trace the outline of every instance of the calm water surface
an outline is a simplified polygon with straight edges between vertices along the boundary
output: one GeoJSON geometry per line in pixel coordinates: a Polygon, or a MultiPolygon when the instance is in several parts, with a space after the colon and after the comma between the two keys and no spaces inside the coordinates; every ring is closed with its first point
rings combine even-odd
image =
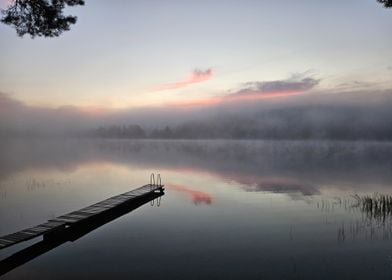
{"type": "MultiPolygon", "coordinates": [[[[150,172],[160,172],[167,191],[158,203],[148,204],[103,226],[74,242],[65,243],[4,275],[4,279],[291,279],[390,279],[392,275],[392,224],[388,212],[383,216],[377,216],[363,210],[358,203],[357,195],[392,194],[392,143],[264,141],[188,141],[44,140],[36,139],[28,141],[9,139],[0,142],[0,236],[41,223],[56,216],[75,210],[148,183],[150,172]]],[[[0,258],[5,258],[41,239],[37,239],[0,251],[0,258]]]]}

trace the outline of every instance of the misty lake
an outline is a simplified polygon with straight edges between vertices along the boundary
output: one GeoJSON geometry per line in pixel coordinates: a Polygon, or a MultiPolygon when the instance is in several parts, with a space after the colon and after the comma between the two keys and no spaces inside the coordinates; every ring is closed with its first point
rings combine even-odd
{"type": "MultiPolygon", "coordinates": [[[[367,210],[360,202],[360,198],[366,196],[392,195],[392,143],[385,142],[271,141],[235,141],[93,140],[85,139],[43,140],[37,138],[30,140],[1,139],[0,147],[0,236],[11,233],[34,225],[146,184],[152,172],[161,173],[166,195],[92,231],[74,242],[68,242],[41,255],[3,275],[4,279],[337,279],[390,279],[392,275],[392,219],[389,209],[377,213],[367,210]]],[[[0,251],[0,258],[4,259],[40,240],[39,238],[0,251]]]]}

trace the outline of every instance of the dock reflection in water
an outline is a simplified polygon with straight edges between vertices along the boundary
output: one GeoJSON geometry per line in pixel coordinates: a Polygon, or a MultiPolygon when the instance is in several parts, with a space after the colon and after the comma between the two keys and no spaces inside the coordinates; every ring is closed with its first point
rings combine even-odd
{"type": "Polygon", "coordinates": [[[91,219],[87,222],[81,222],[75,225],[60,231],[55,231],[49,234],[45,234],[43,240],[16,253],[0,261],[0,276],[28,262],[69,241],[74,242],[94,230],[122,216],[131,212],[147,203],[151,202],[151,205],[159,207],[161,202],[161,198],[164,194],[163,190],[162,192],[153,192],[145,196],[133,200],[111,210],[99,215],[98,217],[91,219]]]}

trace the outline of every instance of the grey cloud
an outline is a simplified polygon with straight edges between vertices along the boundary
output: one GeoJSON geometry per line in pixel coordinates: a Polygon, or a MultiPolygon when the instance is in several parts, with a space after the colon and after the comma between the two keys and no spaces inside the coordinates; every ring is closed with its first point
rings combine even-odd
{"type": "Polygon", "coordinates": [[[0,136],[1,136],[7,133],[34,135],[51,134],[65,134],[70,132],[79,130],[84,127],[86,128],[92,124],[87,115],[81,112],[79,108],[71,106],[66,106],[55,108],[29,106],[7,94],[0,93],[0,136]]]}
{"type": "Polygon", "coordinates": [[[300,79],[292,78],[284,80],[264,81],[256,81],[245,83],[241,89],[230,94],[232,96],[253,93],[258,93],[268,95],[285,92],[287,93],[291,92],[296,93],[300,92],[304,92],[312,89],[319,84],[320,80],[319,79],[315,79],[311,77],[305,77],[300,79]]]}
{"type": "Polygon", "coordinates": [[[374,84],[369,82],[360,81],[356,80],[353,81],[341,83],[337,85],[337,88],[346,88],[350,89],[359,88],[367,88],[373,86],[374,86],[374,84]]]}
{"type": "Polygon", "coordinates": [[[21,106],[23,103],[14,99],[10,97],[10,95],[3,93],[0,92],[0,107],[1,109],[5,109],[11,107],[17,106],[21,106]]]}

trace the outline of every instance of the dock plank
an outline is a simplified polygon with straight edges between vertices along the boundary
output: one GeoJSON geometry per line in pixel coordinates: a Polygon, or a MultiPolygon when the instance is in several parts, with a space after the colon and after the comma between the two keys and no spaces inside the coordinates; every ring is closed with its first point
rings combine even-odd
{"type": "Polygon", "coordinates": [[[33,227],[0,237],[0,250],[18,243],[32,239],[68,225],[69,226],[82,222],[108,211],[128,202],[152,193],[156,191],[163,191],[163,185],[152,185],[148,184],[133,190],[109,198],[84,208],[65,214],[33,227]]]}

